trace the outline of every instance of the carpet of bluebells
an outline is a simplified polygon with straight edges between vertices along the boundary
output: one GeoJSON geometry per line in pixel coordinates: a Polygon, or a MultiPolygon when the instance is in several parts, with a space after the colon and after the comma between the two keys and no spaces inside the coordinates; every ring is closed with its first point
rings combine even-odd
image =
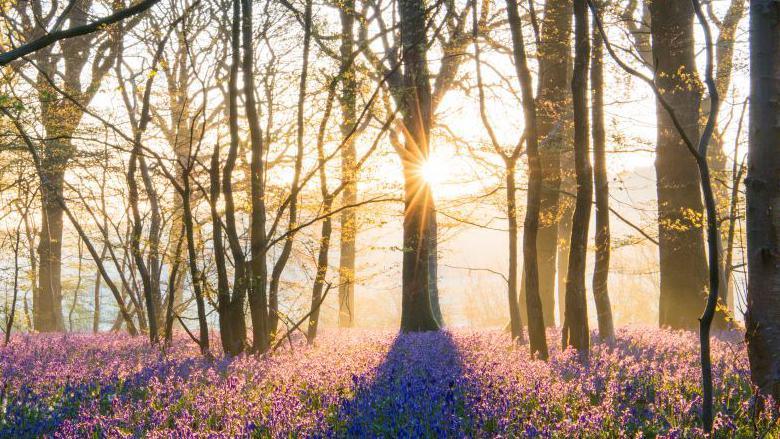
{"type": "MultiPolygon", "coordinates": [[[[166,351],[150,347],[144,338],[113,334],[89,335],[16,335],[8,346],[0,349],[0,437],[549,437],[553,438],[650,437],[701,437],[699,360],[695,334],[651,329],[621,329],[613,346],[595,343],[588,364],[581,363],[573,352],[553,348],[549,362],[531,360],[526,346],[514,346],[503,332],[463,331],[398,335],[390,332],[353,331],[324,333],[312,347],[297,339],[271,356],[203,359],[187,337],[179,337],[166,351]]],[[[716,402],[716,437],[779,437],[775,409],[755,410],[744,345],[735,337],[712,343],[716,402]]],[[[548,338],[553,345],[559,336],[551,332],[548,338]]]]}

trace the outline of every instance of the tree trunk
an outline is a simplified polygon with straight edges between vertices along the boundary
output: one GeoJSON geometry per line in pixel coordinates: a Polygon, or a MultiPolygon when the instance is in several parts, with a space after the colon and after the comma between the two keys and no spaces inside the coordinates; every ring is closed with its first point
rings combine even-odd
{"type": "Polygon", "coordinates": [[[273,267],[269,284],[269,297],[268,330],[269,334],[276,334],[279,319],[278,312],[278,296],[281,278],[292,251],[298,218],[298,196],[301,189],[300,184],[300,179],[303,165],[305,120],[304,112],[306,100],[306,91],[308,82],[310,47],[312,28],[312,0],[306,0],[303,20],[304,31],[302,63],[299,84],[296,121],[296,155],[290,193],[289,212],[287,235],[280,255],[273,267]]]}
{"type": "MultiPolygon", "coordinates": [[[[716,199],[721,200],[718,209],[721,233],[719,237],[719,248],[720,260],[725,264],[727,257],[727,250],[723,244],[729,240],[729,230],[735,219],[731,217],[730,201],[731,195],[728,184],[733,178],[728,167],[728,156],[725,150],[725,144],[720,127],[716,125],[712,140],[712,147],[708,149],[708,161],[713,178],[716,199]]],[[[715,78],[718,95],[722,98],[727,96],[730,87],[733,70],[733,62],[735,34],[745,11],[746,0],[731,0],[729,7],[718,26],[719,30],[715,56],[716,78],[715,78]]],[[[729,275],[730,267],[723,265],[721,269],[722,276],[720,294],[720,300],[733,314],[733,284],[729,275]]],[[[718,318],[714,322],[719,329],[725,328],[726,319],[718,318]]],[[[734,162],[739,161],[735,151],[734,162]]]]}
{"type": "MultiPolygon", "coordinates": [[[[658,203],[660,278],[659,325],[694,330],[698,327],[698,318],[703,305],[707,281],[707,266],[702,229],[703,205],[696,162],[686,147],[666,110],[657,102],[657,127],[656,168],[658,203]]],[[[656,63],[656,83],[663,96],[673,109],[690,139],[698,139],[698,121],[701,90],[697,80],[694,49],[693,20],[694,12],[691,2],[666,0],[650,3],[653,53],[656,63]]]]}
{"type": "Polygon", "coordinates": [[[780,136],[780,126],[776,120],[780,110],[780,4],[771,0],[752,0],[750,4],[750,52],[751,82],[749,119],[750,127],[747,177],[746,182],[748,278],[746,325],[746,336],[752,381],[764,395],[770,395],[780,401],[780,158],[777,141],[780,136]]]}
{"type": "Polygon", "coordinates": [[[563,328],[563,347],[573,346],[582,357],[587,358],[589,346],[589,336],[585,279],[588,232],[593,193],[592,180],[593,176],[589,155],[587,95],[588,67],[590,52],[587,0],[574,0],[575,40],[575,54],[572,84],[572,94],[574,125],[574,152],[577,187],[575,207],[573,217],[566,283],[566,304],[563,328]]]}
{"type": "Polygon", "coordinates": [[[509,263],[508,288],[507,292],[510,317],[510,321],[511,335],[513,340],[518,339],[522,340],[522,324],[519,307],[518,296],[518,228],[516,201],[516,181],[515,172],[516,162],[513,160],[507,160],[506,182],[507,188],[507,210],[509,242],[509,263]]]}
{"type": "MultiPolygon", "coordinates": [[[[246,288],[250,287],[250,313],[253,326],[253,351],[264,352],[269,348],[275,325],[270,324],[266,287],[268,270],[266,257],[267,245],[265,191],[265,148],[255,96],[252,0],[241,0],[243,54],[242,63],[246,114],[250,132],[251,158],[251,204],[252,208],[250,229],[251,251],[252,258],[249,269],[251,273],[251,282],[246,282],[245,272],[235,279],[233,296],[229,304],[230,323],[233,327],[232,342],[239,352],[243,349],[246,327],[244,323],[244,297],[246,288]]],[[[233,142],[238,143],[237,102],[233,102],[231,109],[233,116],[231,129],[233,142]]],[[[247,271],[246,264],[242,262],[240,272],[247,271]]],[[[273,319],[276,319],[276,308],[272,308],[273,319]]],[[[232,50],[238,51],[237,40],[232,50]]]]}
{"type": "MultiPolygon", "coordinates": [[[[558,225],[557,277],[558,306],[560,326],[563,326],[565,311],[565,289],[568,267],[568,261],[570,246],[570,241],[572,230],[572,221],[575,199],[571,197],[561,197],[559,203],[559,211],[560,219],[558,225]]],[[[562,191],[572,194],[577,190],[573,173],[574,163],[572,155],[573,151],[569,150],[562,154],[562,170],[564,170],[562,177],[562,191]]]]}
{"type": "MultiPolygon", "coordinates": [[[[344,185],[343,194],[343,204],[347,206],[357,203],[357,184],[356,153],[353,131],[356,117],[356,104],[357,84],[355,76],[354,61],[352,54],[354,45],[354,0],[345,0],[340,7],[340,17],[342,30],[340,50],[341,62],[341,94],[339,98],[342,116],[341,130],[342,138],[348,138],[342,148],[341,154],[342,180],[344,185]]],[[[357,221],[355,209],[345,209],[341,212],[340,221],[341,229],[339,271],[339,327],[353,327],[355,322],[354,296],[356,251],[357,221]]]]}
{"type": "Polygon", "coordinates": [[[537,241],[539,276],[539,287],[546,326],[555,326],[556,249],[558,245],[559,201],[559,193],[561,182],[561,166],[560,155],[565,143],[565,136],[556,136],[556,142],[546,138],[553,135],[556,126],[568,112],[569,94],[568,60],[571,56],[571,0],[547,0],[545,4],[538,54],[539,60],[539,91],[537,99],[538,117],[538,134],[540,139],[548,139],[540,146],[540,157],[542,177],[542,188],[540,204],[540,225],[537,241]]]}
{"type": "Polygon", "coordinates": [[[39,263],[39,273],[37,301],[33,301],[35,331],[42,332],[64,331],[64,323],[62,315],[61,294],[61,266],[64,211],[57,201],[62,196],[64,173],[64,164],[55,166],[48,160],[43,161],[49,164],[43,166],[44,180],[41,185],[42,212],[41,225],[41,232],[38,247],[39,263]]]}
{"type": "Polygon", "coordinates": [[[328,267],[330,244],[332,229],[332,220],[330,215],[333,201],[332,196],[326,195],[323,208],[323,216],[327,215],[322,224],[321,230],[320,245],[318,253],[316,274],[312,294],[312,299],[307,331],[307,339],[308,343],[312,343],[317,335],[322,298],[328,267]]]}
{"type": "MultiPolygon", "coordinates": [[[[101,277],[99,272],[95,274],[94,291],[94,303],[93,322],[92,327],[93,333],[98,333],[100,324],[101,314],[100,301],[101,303],[101,277]]],[[[103,255],[100,257],[105,257],[105,246],[104,249],[101,253],[103,255]]]]}
{"type": "Polygon", "coordinates": [[[522,31],[522,26],[516,2],[508,0],[506,4],[513,46],[513,57],[522,95],[529,174],[526,211],[523,241],[526,305],[528,316],[528,328],[531,353],[546,361],[548,355],[543,312],[539,289],[537,242],[540,212],[540,200],[542,188],[542,179],[538,143],[536,112],[536,105],[532,90],[532,80],[528,67],[522,31]]]}
{"type": "Polygon", "coordinates": [[[404,195],[405,207],[403,233],[402,292],[401,331],[424,331],[440,329],[431,306],[431,295],[436,279],[431,274],[431,264],[436,262],[430,255],[435,250],[432,239],[435,209],[430,185],[424,180],[421,169],[429,155],[429,138],[432,119],[431,92],[427,62],[427,21],[424,2],[420,0],[399,0],[401,46],[403,50],[403,93],[401,110],[405,129],[405,144],[402,153],[404,176],[404,195]]]}
{"type": "Polygon", "coordinates": [[[191,168],[184,173],[183,184],[183,218],[185,230],[188,254],[188,258],[191,281],[196,303],[199,327],[199,346],[202,354],[206,356],[210,356],[208,325],[206,317],[205,304],[204,298],[202,292],[202,281],[200,272],[197,266],[197,254],[195,246],[194,229],[194,222],[193,215],[190,203],[191,191],[189,179],[191,168]]]}
{"type": "Polygon", "coordinates": [[[593,24],[593,46],[591,72],[593,154],[594,158],[593,176],[595,191],[596,216],[595,231],[595,264],[592,282],[593,293],[596,306],[599,334],[602,341],[612,342],[615,337],[611,306],[608,290],[608,282],[611,240],[610,233],[609,202],[609,192],[606,157],[606,144],[604,118],[603,42],[600,33],[593,24]]]}

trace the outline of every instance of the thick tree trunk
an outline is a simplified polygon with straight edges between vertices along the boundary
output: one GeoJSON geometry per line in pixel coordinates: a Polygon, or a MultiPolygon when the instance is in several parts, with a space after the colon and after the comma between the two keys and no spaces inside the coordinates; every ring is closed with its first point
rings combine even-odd
{"type": "Polygon", "coordinates": [[[592,179],[593,175],[589,155],[587,94],[588,82],[588,66],[590,54],[588,11],[586,0],[574,0],[575,40],[575,56],[572,83],[572,94],[574,125],[574,150],[577,187],[566,282],[566,304],[563,328],[563,347],[574,347],[582,357],[587,357],[589,346],[589,336],[585,279],[588,233],[593,193],[592,179]]]}
{"type": "MultiPolygon", "coordinates": [[[[657,102],[657,127],[656,168],[658,203],[660,278],[659,325],[675,328],[696,329],[703,304],[707,281],[707,266],[702,229],[703,205],[696,162],[684,144],[667,111],[657,102]]],[[[690,1],[653,1],[650,7],[652,20],[653,54],[656,61],[656,83],[664,97],[673,109],[690,139],[698,139],[698,121],[701,92],[696,73],[693,27],[693,8],[690,1]]]]}
{"type": "Polygon", "coordinates": [[[532,79],[528,68],[521,23],[517,4],[512,0],[507,0],[506,5],[513,46],[513,57],[522,95],[529,174],[526,211],[523,240],[526,305],[528,316],[528,328],[531,353],[546,361],[548,355],[543,312],[539,289],[537,241],[539,225],[542,179],[538,143],[536,105],[532,90],[532,79]]]}
{"type": "Polygon", "coordinates": [[[561,181],[561,165],[560,156],[565,144],[563,136],[556,136],[556,142],[546,138],[552,136],[557,124],[564,119],[568,111],[569,97],[569,84],[568,67],[571,49],[570,35],[571,31],[571,0],[549,0],[545,3],[538,54],[539,60],[539,91],[537,99],[538,117],[538,134],[540,139],[547,139],[540,146],[540,156],[542,179],[542,188],[540,204],[540,225],[537,241],[539,276],[539,287],[546,326],[555,326],[556,250],[558,246],[559,200],[559,193],[561,181]]]}
{"type": "Polygon", "coordinates": [[[399,4],[401,41],[404,57],[402,112],[405,129],[405,148],[402,154],[404,173],[404,192],[405,208],[403,230],[402,294],[401,331],[423,331],[440,329],[431,305],[431,297],[436,281],[435,276],[431,276],[431,264],[435,262],[434,248],[432,236],[435,232],[434,203],[430,186],[423,178],[421,168],[429,155],[429,137],[432,118],[431,91],[427,61],[427,21],[424,2],[420,0],[400,0],[399,4]]]}
{"type": "Polygon", "coordinates": [[[592,281],[592,285],[597,314],[599,333],[600,340],[610,342],[615,338],[611,306],[608,290],[608,282],[611,240],[610,235],[609,200],[609,191],[606,158],[606,144],[604,118],[603,42],[600,33],[593,24],[593,44],[591,73],[593,154],[594,158],[593,179],[594,179],[596,212],[595,237],[595,265],[592,281]]]}
{"type": "Polygon", "coordinates": [[[780,400],[780,156],[777,143],[780,138],[780,126],[776,120],[780,109],[780,5],[774,0],[750,0],[750,54],[751,76],[750,107],[750,134],[748,158],[748,172],[746,180],[748,280],[746,323],[746,335],[752,380],[762,393],[780,400]]]}
{"type": "MultiPolygon", "coordinates": [[[[38,245],[39,265],[38,293],[33,303],[35,331],[46,332],[64,331],[61,300],[61,267],[64,211],[57,200],[62,196],[65,163],[55,165],[43,165],[44,180],[41,186],[42,210],[40,241],[38,245]]],[[[46,159],[43,163],[52,163],[46,159]]]]}
{"type": "MultiPolygon", "coordinates": [[[[343,188],[343,204],[347,206],[357,203],[357,184],[356,151],[355,144],[352,133],[356,117],[356,106],[357,84],[355,76],[354,61],[352,54],[354,45],[354,0],[346,0],[340,6],[340,19],[342,28],[340,49],[341,63],[341,94],[339,98],[342,116],[341,133],[343,138],[349,138],[342,147],[341,158],[343,188]]],[[[354,327],[355,319],[354,299],[357,225],[356,209],[344,209],[340,217],[341,232],[340,239],[339,281],[339,327],[354,327]]]]}
{"type": "MultiPolygon", "coordinates": [[[[39,69],[35,85],[41,109],[41,122],[47,134],[40,166],[42,213],[40,238],[38,249],[40,264],[37,301],[34,300],[35,329],[43,332],[64,330],[61,299],[61,270],[64,208],[63,187],[64,177],[69,161],[76,152],[71,139],[84,114],[70,98],[75,99],[81,105],[87,106],[99,88],[101,81],[116,57],[118,44],[110,40],[93,48],[95,34],[86,34],[78,37],[62,40],[58,44],[41,48],[30,55],[39,69]],[[69,95],[69,99],[62,99],[52,83],[61,79],[61,88],[69,95]],[[91,58],[93,63],[89,72],[85,68],[91,58]],[[58,66],[63,66],[62,74],[58,75],[58,66]]],[[[69,8],[67,19],[71,29],[88,23],[92,2],[83,2],[79,7],[69,8]]],[[[26,30],[32,38],[46,32],[56,14],[45,16],[29,16],[26,30]]]]}
{"type": "Polygon", "coordinates": [[[402,274],[402,305],[401,328],[404,332],[438,330],[439,326],[432,309],[431,298],[430,253],[432,249],[430,238],[432,232],[430,217],[434,212],[432,195],[430,186],[424,182],[418,167],[412,164],[404,164],[405,184],[404,247],[402,274]]]}

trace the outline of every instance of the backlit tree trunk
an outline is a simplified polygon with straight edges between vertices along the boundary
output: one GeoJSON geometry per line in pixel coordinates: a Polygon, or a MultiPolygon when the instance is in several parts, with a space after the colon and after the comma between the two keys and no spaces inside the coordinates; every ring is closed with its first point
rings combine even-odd
{"type": "Polygon", "coordinates": [[[596,210],[595,237],[595,265],[592,281],[592,285],[598,319],[599,337],[604,341],[611,342],[615,338],[611,306],[608,290],[608,282],[611,240],[610,234],[609,209],[609,191],[606,158],[606,144],[604,118],[603,42],[600,35],[594,23],[593,30],[593,46],[591,72],[593,156],[594,160],[593,177],[594,181],[596,210]]]}
{"type": "MultiPolygon", "coordinates": [[[[354,205],[357,201],[357,186],[356,151],[353,132],[356,116],[356,102],[357,84],[355,76],[354,61],[352,55],[354,43],[354,0],[346,0],[340,6],[340,17],[342,30],[340,51],[341,61],[341,95],[339,99],[342,116],[341,133],[344,138],[350,137],[343,146],[341,154],[342,164],[342,179],[344,183],[343,205],[354,205]]],[[[341,227],[339,273],[339,327],[350,327],[354,325],[355,317],[354,300],[357,224],[356,209],[344,209],[341,214],[340,221],[341,227]]]]}
{"type": "MultiPolygon", "coordinates": [[[[667,111],[657,101],[657,140],[655,165],[657,181],[660,269],[659,325],[675,328],[696,329],[703,304],[707,280],[707,266],[702,229],[703,205],[696,162],[677,132],[667,111]]],[[[693,20],[694,14],[692,4],[687,1],[658,0],[650,3],[653,55],[656,62],[656,84],[673,109],[690,139],[698,139],[698,121],[701,96],[700,84],[697,80],[694,49],[693,20]]]]}
{"type": "Polygon", "coordinates": [[[536,105],[532,90],[532,79],[528,68],[521,22],[517,5],[513,0],[506,1],[508,18],[512,40],[512,50],[517,76],[520,84],[523,104],[529,175],[526,210],[524,225],[523,245],[526,303],[528,318],[528,329],[531,354],[546,360],[548,355],[543,312],[539,291],[537,240],[539,225],[542,180],[538,143],[536,105]]]}
{"type": "Polygon", "coordinates": [[[590,52],[588,16],[586,0],[574,0],[575,34],[575,56],[572,83],[572,94],[574,125],[574,143],[575,165],[577,186],[575,208],[572,223],[572,230],[566,282],[566,303],[563,327],[563,347],[575,347],[581,355],[587,357],[589,346],[589,338],[585,278],[588,232],[593,193],[592,170],[589,155],[587,95],[588,81],[588,67],[590,52]]]}
{"type": "Polygon", "coordinates": [[[570,35],[571,31],[571,0],[549,0],[545,2],[538,55],[539,59],[539,91],[537,99],[539,139],[546,139],[540,146],[540,158],[542,178],[540,221],[537,243],[539,274],[539,287],[546,326],[555,326],[556,251],[558,244],[558,224],[561,217],[559,213],[559,193],[561,181],[561,151],[564,147],[567,137],[555,134],[555,139],[547,139],[555,130],[564,131],[563,127],[555,127],[563,120],[567,120],[569,100],[569,84],[568,67],[571,49],[570,35]]]}
{"type": "Polygon", "coordinates": [[[401,327],[402,331],[418,331],[435,330],[440,328],[431,308],[431,296],[436,280],[431,274],[431,263],[436,261],[430,255],[434,248],[431,234],[435,233],[434,222],[434,204],[430,185],[423,178],[421,168],[428,156],[429,139],[432,116],[431,103],[431,91],[427,61],[427,32],[425,6],[423,0],[399,0],[401,44],[403,51],[403,98],[401,110],[405,129],[405,143],[402,155],[404,174],[404,195],[405,209],[403,229],[402,296],[401,327]]]}

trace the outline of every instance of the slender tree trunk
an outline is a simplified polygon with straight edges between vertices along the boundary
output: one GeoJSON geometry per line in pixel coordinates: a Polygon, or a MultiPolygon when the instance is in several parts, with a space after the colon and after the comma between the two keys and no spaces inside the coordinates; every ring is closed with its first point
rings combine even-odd
{"type": "Polygon", "coordinates": [[[538,142],[536,106],[532,90],[532,80],[528,67],[522,31],[522,25],[516,2],[508,0],[506,4],[513,46],[513,57],[522,95],[529,174],[526,211],[523,241],[526,305],[528,316],[528,328],[531,353],[546,361],[548,354],[543,311],[539,290],[539,282],[537,240],[539,226],[542,180],[538,142]]]}
{"type": "Polygon", "coordinates": [[[13,327],[16,310],[16,304],[18,295],[20,263],[19,262],[19,254],[20,238],[21,232],[20,227],[17,227],[15,236],[15,240],[13,249],[14,255],[14,263],[13,282],[12,299],[10,311],[8,311],[4,337],[4,345],[8,345],[13,327]]]}
{"type": "MultiPolygon", "coordinates": [[[[712,142],[712,147],[708,149],[708,162],[712,174],[716,199],[722,200],[718,206],[720,235],[718,245],[720,259],[725,265],[727,249],[723,245],[728,239],[731,221],[730,212],[730,199],[731,192],[728,186],[733,177],[728,166],[728,155],[725,149],[724,134],[716,124],[712,142]]],[[[722,20],[718,24],[719,33],[716,43],[715,61],[716,75],[716,86],[719,96],[723,97],[727,96],[731,81],[733,70],[733,62],[735,35],[739,24],[745,12],[746,0],[732,0],[722,20]]],[[[728,275],[729,268],[723,265],[721,272],[720,302],[733,312],[733,291],[731,279],[728,275]]],[[[726,328],[726,318],[717,318],[714,323],[718,329],[726,328]]],[[[706,108],[709,104],[709,98],[701,105],[706,108]]],[[[734,161],[738,159],[735,154],[734,161]]]]}
{"type": "Polygon", "coordinates": [[[201,277],[200,272],[197,266],[197,254],[195,246],[194,229],[194,221],[190,201],[191,191],[189,169],[184,173],[183,184],[183,217],[187,242],[188,257],[191,281],[196,303],[199,326],[199,346],[202,354],[206,356],[210,356],[208,325],[206,317],[205,303],[202,291],[201,277]]]}
{"type": "Polygon", "coordinates": [[[508,227],[509,241],[509,261],[508,290],[507,289],[510,318],[510,322],[511,334],[513,339],[522,339],[522,324],[519,307],[518,296],[518,227],[516,201],[516,179],[515,172],[516,162],[513,160],[507,160],[506,166],[507,204],[508,227]]]}
{"type": "Polygon", "coordinates": [[[278,297],[281,278],[292,251],[298,218],[298,197],[300,190],[300,178],[302,170],[304,151],[305,117],[304,113],[306,100],[306,92],[308,81],[310,48],[312,29],[312,0],[307,0],[305,4],[304,19],[304,29],[303,56],[299,84],[296,121],[296,144],[297,148],[290,194],[289,213],[287,236],[280,254],[272,270],[269,286],[269,318],[268,329],[271,334],[276,334],[279,319],[278,312],[278,297]]]}
{"type": "Polygon", "coordinates": [[[780,399],[780,168],[780,159],[777,142],[780,137],[780,125],[776,122],[780,110],[780,4],[771,0],[750,0],[750,53],[751,81],[749,118],[750,132],[746,185],[747,223],[748,283],[746,322],[746,335],[752,380],[762,394],[774,396],[776,402],[780,399]]]}
{"type": "Polygon", "coordinates": [[[593,193],[592,179],[593,175],[589,155],[587,95],[588,83],[588,66],[590,55],[588,12],[586,0],[574,0],[575,42],[575,54],[572,84],[572,94],[574,125],[574,142],[575,166],[577,186],[575,207],[573,217],[566,283],[566,303],[562,343],[564,347],[574,347],[582,357],[587,358],[589,347],[589,335],[585,279],[588,232],[593,193]]]}
{"type": "Polygon", "coordinates": [[[729,198],[728,225],[726,239],[726,245],[723,263],[723,276],[726,281],[723,285],[723,288],[728,290],[726,300],[727,307],[731,314],[731,318],[735,317],[734,297],[732,277],[733,269],[734,244],[736,232],[736,225],[740,214],[739,210],[740,194],[740,186],[745,169],[745,163],[744,159],[738,161],[740,154],[740,142],[746,108],[748,103],[746,99],[743,105],[735,138],[734,157],[732,169],[731,186],[731,193],[729,198]]]}
{"type": "Polygon", "coordinates": [[[79,237],[77,244],[78,253],[77,257],[78,261],[77,266],[77,282],[75,287],[73,290],[73,301],[71,302],[71,306],[68,313],[68,331],[73,332],[73,317],[77,304],[79,292],[81,288],[82,280],[83,256],[82,243],[79,237]]]}
{"type": "Polygon", "coordinates": [[[33,303],[32,316],[30,312],[26,293],[25,296],[25,314],[27,321],[27,326],[30,330],[34,330],[35,309],[34,304],[39,294],[38,281],[38,260],[36,256],[36,251],[35,240],[36,232],[31,222],[29,210],[24,213],[23,217],[25,229],[26,246],[28,254],[29,264],[30,267],[28,277],[31,287],[33,299],[33,303]]]}
{"type": "Polygon", "coordinates": [[[546,138],[553,135],[556,125],[567,115],[570,96],[568,69],[571,50],[570,34],[571,30],[571,0],[547,0],[545,4],[538,52],[539,62],[539,91],[537,99],[538,117],[538,134],[540,139],[547,139],[540,146],[540,156],[542,179],[542,190],[540,198],[540,226],[537,239],[539,274],[539,286],[545,325],[555,327],[556,251],[559,239],[558,226],[561,216],[559,210],[559,193],[561,182],[561,153],[566,142],[566,136],[555,135],[555,141],[546,138]]]}
{"type": "MultiPolygon", "coordinates": [[[[702,229],[703,218],[701,214],[704,210],[696,162],[686,147],[666,110],[657,102],[657,127],[656,168],[658,204],[660,271],[659,325],[696,330],[707,284],[707,266],[702,229]]],[[[693,8],[690,1],[669,1],[651,2],[653,56],[656,61],[656,83],[666,101],[670,104],[690,139],[698,139],[699,104],[701,99],[701,91],[696,72],[693,27],[693,8]]]]}
{"type": "Polygon", "coordinates": [[[312,299],[307,331],[307,342],[312,343],[316,337],[319,323],[319,317],[321,306],[323,292],[327,275],[331,235],[332,233],[332,220],[330,215],[332,207],[333,200],[332,196],[327,195],[324,201],[323,211],[322,215],[327,215],[322,224],[316,271],[315,280],[312,292],[312,299]]]}
{"type": "MultiPolygon", "coordinates": [[[[557,275],[558,308],[559,312],[559,320],[562,328],[565,315],[565,309],[566,281],[568,269],[568,262],[570,247],[570,241],[572,230],[572,223],[575,199],[571,197],[562,197],[559,201],[559,211],[560,219],[558,225],[557,275]]],[[[569,150],[562,154],[562,170],[566,170],[562,178],[562,190],[568,193],[573,193],[577,190],[573,173],[574,163],[572,155],[573,151],[569,150]]]]}
{"type": "Polygon", "coordinates": [[[609,192],[606,157],[606,142],[604,120],[603,44],[600,33],[593,24],[593,44],[591,73],[593,154],[594,158],[593,179],[594,179],[596,212],[595,251],[595,265],[592,281],[592,285],[598,320],[599,336],[603,341],[612,342],[615,337],[611,306],[608,290],[608,282],[611,240],[610,235],[609,200],[609,192]]]}
{"type": "MultiPolygon", "coordinates": [[[[92,327],[93,333],[98,333],[100,324],[101,314],[101,284],[102,278],[98,271],[95,276],[93,300],[94,304],[93,320],[92,327]]],[[[107,243],[104,243],[103,248],[101,251],[101,260],[105,258],[107,250],[107,243]]]]}
{"type": "MultiPolygon", "coordinates": [[[[242,63],[246,112],[250,130],[251,158],[251,194],[252,198],[251,229],[251,250],[252,260],[249,268],[251,272],[250,293],[250,311],[253,327],[254,351],[265,352],[270,345],[270,341],[276,325],[269,323],[269,308],[266,295],[267,277],[267,261],[266,257],[267,245],[266,226],[264,141],[255,96],[252,4],[252,0],[241,0],[243,55],[242,63]]],[[[245,283],[239,282],[234,288],[234,295],[230,304],[230,312],[234,331],[232,343],[238,348],[243,346],[246,331],[243,310],[245,283]]],[[[232,117],[237,118],[237,105],[234,101],[231,107],[232,117]]],[[[231,120],[231,130],[237,130],[237,120],[231,120]]],[[[271,318],[276,319],[277,307],[271,309],[271,318]]],[[[238,47],[234,45],[234,50],[238,52],[238,47]]]]}
{"type": "MultiPolygon", "coordinates": [[[[178,279],[183,276],[179,275],[179,271],[181,266],[181,249],[184,238],[181,230],[174,235],[176,240],[175,250],[171,258],[169,278],[168,281],[168,288],[166,300],[166,308],[164,324],[165,343],[170,344],[173,337],[174,310],[177,299],[177,291],[178,279]]],[[[180,228],[183,229],[183,223],[180,228]]]]}
{"type": "MultiPolygon", "coordinates": [[[[357,84],[355,76],[354,61],[352,54],[354,47],[354,27],[355,7],[354,0],[345,0],[340,7],[340,16],[342,32],[340,49],[342,78],[341,83],[341,94],[339,98],[342,116],[341,133],[343,138],[350,137],[343,146],[341,154],[342,180],[344,182],[343,199],[343,205],[354,205],[357,201],[357,188],[356,149],[352,133],[356,117],[356,106],[357,84]]],[[[344,209],[341,214],[340,221],[341,227],[339,273],[339,327],[354,327],[355,319],[354,298],[357,226],[356,209],[344,209]]]]}

